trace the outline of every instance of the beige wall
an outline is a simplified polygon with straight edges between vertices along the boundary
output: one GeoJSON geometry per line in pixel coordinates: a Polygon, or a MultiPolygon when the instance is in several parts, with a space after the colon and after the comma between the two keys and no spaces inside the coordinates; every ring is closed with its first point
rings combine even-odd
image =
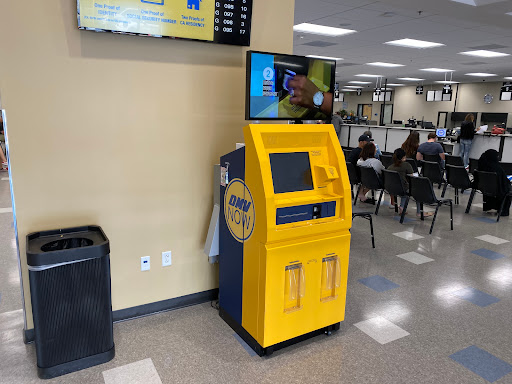
{"type": "MultiPolygon", "coordinates": [[[[453,94],[452,101],[440,102],[426,102],[426,90],[441,90],[443,85],[427,86],[424,87],[425,93],[422,95],[416,95],[416,85],[412,86],[396,88],[393,95],[392,103],[394,104],[393,119],[398,120],[406,120],[413,117],[419,120],[431,121],[436,125],[439,111],[450,112],[454,112],[457,85],[452,86],[453,94]]],[[[478,83],[459,84],[459,90],[456,111],[467,112],[482,112],[509,113],[507,126],[512,126],[512,101],[499,101],[502,82],[480,82],[478,83]],[[491,94],[495,97],[491,104],[485,104],[483,100],[485,94],[491,94]]],[[[363,92],[361,96],[357,96],[356,93],[345,94],[345,100],[348,104],[349,110],[357,111],[357,104],[373,104],[373,111],[379,113],[381,103],[372,103],[372,92],[363,92]]],[[[335,110],[341,109],[341,103],[336,103],[335,110]]],[[[371,120],[380,120],[374,116],[371,120]]],[[[477,123],[480,124],[480,114],[477,123]]],[[[451,127],[449,120],[448,127],[451,127]]]]}
{"type": "MultiPolygon", "coordinates": [[[[0,1],[0,34],[3,38],[0,65],[0,91],[7,116],[14,192],[16,203],[28,327],[33,327],[25,253],[25,236],[30,232],[92,223],[102,226],[111,242],[113,309],[117,310],[212,289],[217,286],[217,270],[202,252],[212,207],[212,166],[222,154],[234,149],[235,143],[243,139],[245,86],[245,49],[239,47],[78,31],[76,24],[76,2],[72,0],[47,0],[30,2],[0,1]],[[161,265],[161,251],[173,251],[173,265],[164,269],[161,265]],[[140,272],[140,256],[151,255],[151,272],[140,272]]],[[[252,49],[288,53],[292,52],[294,0],[258,0],[254,2],[252,49]]]]}

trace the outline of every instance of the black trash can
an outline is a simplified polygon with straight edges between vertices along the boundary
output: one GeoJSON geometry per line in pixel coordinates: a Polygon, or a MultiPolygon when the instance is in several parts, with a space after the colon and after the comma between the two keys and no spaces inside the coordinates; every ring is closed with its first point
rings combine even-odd
{"type": "Polygon", "coordinates": [[[27,255],[37,358],[38,374],[40,378],[48,379],[110,361],[115,355],[113,336],[113,321],[112,317],[109,249],[109,240],[99,226],[86,226],[80,227],[33,233],[27,236],[27,255]]]}

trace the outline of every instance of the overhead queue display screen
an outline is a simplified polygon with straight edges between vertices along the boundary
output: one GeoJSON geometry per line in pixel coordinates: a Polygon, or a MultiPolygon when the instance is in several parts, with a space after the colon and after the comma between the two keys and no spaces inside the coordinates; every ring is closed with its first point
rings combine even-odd
{"type": "Polygon", "coordinates": [[[146,36],[178,38],[198,40],[216,43],[246,46],[250,45],[251,22],[252,16],[252,0],[102,0],[77,0],[78,25],[80,29],[142,35],[146,36]]]}

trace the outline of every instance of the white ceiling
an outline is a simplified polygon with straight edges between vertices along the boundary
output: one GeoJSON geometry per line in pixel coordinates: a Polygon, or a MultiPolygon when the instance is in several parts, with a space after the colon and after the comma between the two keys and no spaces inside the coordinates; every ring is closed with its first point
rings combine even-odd
{"type": "Polygon", "coordinates": [[[476,4],[484,4],[480,6],[472,6],[448,0],[296,0],[295,24],[306,22],[328,26],[355,29],[357,33],[339,37],[330,37],[300,33],[294,33],[294,53],[298,55],[318,55],[344,58],[338,62],[337,79],[343,87],[350,80],[366,80],[354,76],[361,73],[382,75],[388,78],[388,82],[410,84],[410,82],[398,81],[396,77],[411,77],[428,79],[425,84],[444,79],[444,73],[431,73],[418,70],[422,68],[436,67],[455,70],[452,79],[461,82],[479,82],[483,79],[463,75],[472,72],[484,72],[495,73],[500,76],[487,78],[486,81],[503,81],[503,77],[512,75],[512,56],[493,59],[459,55],[459,52],[475,49],[487,49],[512,54],[512,16],[505,14],[512,11],[512,0],[501,0],[489,5],[487,1],[476,0],[476,4]],[[404,38],[410,38],[443,43],[444,47],[425,49],[417,49],[397,47],[382,44],[388,41],[404,38]],[[376,61],[403,64],[407,66],[398,68],[385,68],[369,66],[363,64],[376,61]],[[479,48],[488,45],[503,47],[479,48]],[[324,47],[314,46],[325,43],[329,45],[324,47]]]}

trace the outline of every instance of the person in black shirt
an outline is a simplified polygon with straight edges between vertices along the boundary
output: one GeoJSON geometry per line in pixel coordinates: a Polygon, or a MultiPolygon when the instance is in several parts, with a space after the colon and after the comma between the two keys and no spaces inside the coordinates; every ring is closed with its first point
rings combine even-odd
{"type": "MultiPolygon", "coordinates": [[[[467,114],[465,120],[461,125],[460,144],[460,155],[464,164],[465,168],[468,169],[469,167],[469,155],[471,148],[473,139],[475,135],[474,114],[467,114]]],[[[480,128],[475,131],[477,132],[480,128]]]]}
{"type": "Polygon", "coordinates": [[[370,138],[366,135],[362,134],[359,138],[359,146],[351,151],[346,161],[351,162],[357,170],[357,161],[359,160],[362,150],[363,147],[369,142],[370,142],[370,138]]]}
{"type": "Polygon", "coordinates": [[[499,210],[504,199],[506,199],[501,215],[502,216],[509,216],[509,211],[511,203],[510,198],[507,196],[510,190],[511,186],[506,174],[499,163],[499,154],[496,150],[490,149],[483,153],[478,161],[478,171],[493,172],[497,174],[497,197],[492,197],[484,195],[483,198],[483,210],[488,211],[492,209],[499,210]]]}

